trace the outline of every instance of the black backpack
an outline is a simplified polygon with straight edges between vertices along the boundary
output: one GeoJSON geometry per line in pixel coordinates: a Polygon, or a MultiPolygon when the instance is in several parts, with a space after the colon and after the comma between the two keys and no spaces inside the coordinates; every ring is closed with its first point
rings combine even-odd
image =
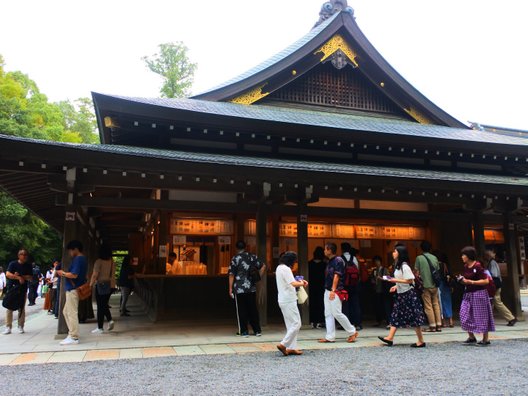
{"type": "Polygon", "coordinates": [[[25,301],[24,297],[24,292],[19,284],[13,286],[8,289],[4,297],[2,302],[2,306],[7,309],[14,311],[21,309],[25,301]]]}

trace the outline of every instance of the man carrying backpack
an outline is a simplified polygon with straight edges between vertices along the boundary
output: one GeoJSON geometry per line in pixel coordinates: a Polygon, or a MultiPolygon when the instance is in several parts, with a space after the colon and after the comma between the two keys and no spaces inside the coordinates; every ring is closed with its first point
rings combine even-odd
{"type": "MultiPolygon", "coordinates": [[[[20,287],[19,294],[21,300],[18,309],[18,333],[24,333],[26,296],[29,282],[32,278],[32,269],[31,265],[28,261],[28,251],[25,249],[20,249],[18,253],[18,260],[14,260],[9,263],[6,274],[7,280],[7,289],[9,290],[16,287],[20,287]]],[[[13,318],[13,310],[8,308],[6,310],[6,327],[2,334],[7,335],[11,334],[13,318]]]]}
{"type": "Polygon", "coordinates": [[[437,278],[439,274],[439,265],[437,257],[430,253],[432,247],[430,242],[423,240],[420,246],[423,252],[422,255],[417,256],[415,263],[415,269],[422,280],[423,284],[423,289],[422,298],[424,305],[424,310],[428,319],[429,327],[428,332],[441,331],[442,323],[438,293],[438,286],[439,286],[437,278]]]}
{"type": "Polygon", "coordinates": [[[346,242],[341,243],[342,258],[345,264],[344,284],[348,294],[348,301],[345,302],[343,306],[343,310],[348,319],[356,327],[357,331],[362,329],[361,320],[360,293],[360,272],[359,263],[356,257],[357,250],[352,247],[350,243],[346,242]]]}
{"type": "Polygon", "coordinates": [[[248,337],[248,321],[250,323],[256,337],[261,336],[261,330],[256,299],[256,283],[264,273],[266,265],[258,259],[258,257],[246,251],[246,243],[243,241],[237,241],[236,246],[238,253],[232,258],[229,269],[229,296],[235,300],[239,329],[238,334],[244,337],[248,337]]]}
{"type": "Polygon", "coordinates": [[[348,334],[347,342],[355,342],[358,335],[356,328],[350,322],[346,316],[342,312],[342,301],[346,300],[346,292],[344,289],[343,277],[345,270],[345,265],[343,259],[336,255],[337,247],[335,243],[329,242],[325,244],[325,252],[328,262],[325,273],[325,284],[324,305],[325,311],[326,333],[325,338],[319,339],[318,342],[323,343],[331,343],[335,342],[336,335],[335,326],[336,319],[339,323],[348,334]]]}

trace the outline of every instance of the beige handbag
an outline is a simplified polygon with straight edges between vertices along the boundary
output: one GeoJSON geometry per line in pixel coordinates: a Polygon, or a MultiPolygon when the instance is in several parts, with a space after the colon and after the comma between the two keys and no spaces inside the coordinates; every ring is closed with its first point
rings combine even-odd
{"type": "Polygon", "coordinates": [[[301,305],[307,302],[308,298],[308,295],[304,287],[302,286],[301,286],[298,288],[297,295],[298,304],[301,305]]]}

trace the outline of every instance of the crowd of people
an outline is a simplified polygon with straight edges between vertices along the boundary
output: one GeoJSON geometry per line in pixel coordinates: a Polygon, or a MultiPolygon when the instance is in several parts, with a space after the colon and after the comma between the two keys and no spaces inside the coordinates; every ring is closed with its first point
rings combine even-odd
{"type": "MultiPolygon", "coordinates": [[[[336,339],[336,324],[347,333],[346,342],[355,342],[362,328],[361,289],[366,284],[371,287],[375,326],[386,326],[389,334],[379,338],[384,345],[392,346],[398,328],[414,328],[418,340],[410,347],[421,348],[427,346],[422,332],[441,332],[443,327],[453,327],[452,291],[456,286],[464,287],[460,311],[460,326],[468,335],[465,344],[490,345],[489,332],[495,330],[493,305],[510,327],[518,321],[501,300],[502,279],[494,250],[486,250],[482,263],[477,260],[477,251],[469,245],[461,250],[462,271],[456,275],[451,272],[445,255],[439,252],[432,253],[432,245],[424,240],[420,246],[422,251],[412,266],[406,245],[397,242],[392,252],[392,264],[384,263],[380,256],[373,256],[371,270],[367,272],[358,259],[358,251],[348,243],[342,243],[340,255],[336,244],[331,242],[316,248],[308,265],[310,284],[300,276],[293,276],[298,268],[297,254],[292,251],[282,253],[276,270],[277,300],[286,324],[286,334],[277,347],[284,355],[299,355],[303,353],[297,346],[297,339],[301,326],[301,318],[298,305],[298,289],[309,287],[309,316],[313,327],[323,329],[326,335],[318,340],[322,343],[334,343],[336,339]],[[475,334],[483,334],[479,342],[475,334]]],[[[62,312],[68,328],[68,336],[59,344],[70,345],[79,343],[79,304],[82,286],[87,284],[94,292],[97,305],[97,327],[91,332],[98,335],[104,332],[104,319],[108,322],[106,331],[113,331],[114,323],[109,307],[109,298],[118,285],[121,289],[120,316],[128,316],[127,302],[133,286],[134,271],[128,256],[124,257],[116,284],[116,271],[111,249],[105,245],[101,246],[91,274],[88,280],[88,264],[81,241],[72,240],[65,246],[72,259],[68,271],[62,270],[60,260],[55,259],[44,277],[35,263],[30,263],[28,251],[20,248],[17,259],[9,262],[6,272],[0,266],[0,297],[8,298],[8,294],[15,291],[19,297],[15,305],[7,307],[4,335],[12,334],[13,312],[18,310],[18,333],[24,333],[26,301],[32,306],[42,291],[46,299],[44,308],[58,319],[60,289],[64,288],[65,299],[62,312]]],[[[249,326],[257,337],[262,335],[257,306],[257,283],[266,274],[266,264],[255,255],[247,252],[245,241],[237,241],[236,246],[238,251],[232,258],[229,269],[228,294],[235,301],[239,336],[249,337],[249,326]]]]}
{"type": "MultiPolygon", "coordinates": [[[[373,267],[366,277],[357,257],[358,251],[348,243],[341,243],[341,255],[337,255],[337,246],[333,243],[326,243],[324,247],[317,247],[308,265],[309,273],[309,316],[313,328],[325,329],[325,336],[318,342],[333,343],[336,339],[336,322],[347,334],[346,342],[355,342],[362,328],[361,287],[367,284],[372,287],[375,325],[380,327],[383,323],[389,331],[387,335],[378,339],[385,345],[392,347],[397,330],[401,328],[414,328],[418,340],[410,346],[416,348],[426,347],[423,332],[441,332],[444,327],[454,327],[453,317],[452,294],[455,287],[464,288],[460,312],[460,326],[469,335],[464,344],[490,345],[489,332],[494,331],[493,305],[508,322],[507,326],[514,326],[517,320],[501,301],[500,296],[501,280],[499,267],[495,260],[495,251],[488,249],[482,263],[478,262],[475,248],[468,246],[461,250],[460,256],[464,265],[461,273],[456,275],[451,272],[446,255],[439,252],[432,253],[432,245],[427,241],[422,241],[420,247],[422,251],[411,265],[409,254],[405,245],[398,242],[394,247],[391,266],[384,264],[380,255],[372,258],[373,267]],[[478,342],[474,334],[482,334],[482,339],[478,342]]],[[[240,336],[248,337],[248,323],[256,336],[261,334],[256,301],[256,283],[250,275],[253,266],[263,274],[266,266],[256,256],[246,252],[244,242],[240,241],[236,244],[239,251],[233,258],[229,270],[229,295],[235,299],[240,336]]],[[[296,290],[308,286],[308,281],[293,276],[298,266],[296,252],[289,251],[282,254],[275,272],[278,293],[278,303],[284,318],[287,332],[277,348],[283,355],[299,355],[303,352],[297,348],[297,337],[301,327],[301,322],[296,290]]]]}
{"type": "Polygon", "coordinates": [[[48,313],[58,319],[60,311],[60,290],[64,287],[65,295],[62,312],[68,329],[68,336],[59,343],[63,345],[79,344],[80,303],[80,288],[84,285],[88,285],[94,292],[97,305],[97,326],[91,333],[98,334],[104,333],[103,324],[105,317],[108,322],[107,331],[112,331],[114,327],[109,304],[110,295],[115,291],[118,284],[121,288],[121,296],[120,309],[121,316],[129,316],[127,302],[133,287],[134,270],[130,265],[130,260],[128,256],[124,257],[116,284],[115,269],[115,264],[112,258],[112,251],[106,244],[100,247],[98,258],[94,264],[92,274],[88,280],[88,264],[87,259],[83,252],[83,246],[80,241],[72,240],[67,244],[66,248],[72,260],[68,271],[62,270],[60,260],[55,259],[44,277],[37,265],[29,262],[29,252],[25,249],[20,249],[18,253],[18,259],[10,262],[5,273],[0,266],[0,296],[10,300],[6,309],[6,325],[2,334],[7,335],[12,333],[13,313],[18,310],[18,333],[24,333],[25,318],[26,314],[25,307],[35,305],[36,298],[41,297],[45,299],[43,307],[48,313]]]}

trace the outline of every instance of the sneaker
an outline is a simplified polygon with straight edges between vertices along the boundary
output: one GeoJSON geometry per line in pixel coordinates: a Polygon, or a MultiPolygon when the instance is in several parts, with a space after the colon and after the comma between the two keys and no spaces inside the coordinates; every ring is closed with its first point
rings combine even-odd
{"type": "Polygon", "coordinates": [[[11,334],[11,329],[10,327],[6,327],[4,331],[3,330],[2,334],[5,335],[11,334]]]}
{"type": "Polygon", "coordinates": [[[103,329],[99,328],[97,328],[93,330],[90,332],[93,334],[101,334],[103,333],[103,329]]]}
{"type": "Polygon", "coordinates": [[[255,335],[257,337],[261,337],[262,335],[262,333],[260,332],[256,332],[255,335]]]}
{"type": "Polygon", "coordinates": [[[19,334],[24,334],[25,332],[23,327],[19,326],[18,329],[17,328],[19,334]]]}
{"type": "Polygon", "coordinates": [[[108,331],[109,331],[113,330],[114,326],[114,324],[115,324],[113,320],[111,320],[108,324],[108,331]]]}
{"type": "Polygon", "coordinates": [[[249,337],[249,334],[247,332],[243,332],[241,335],[242,337],[247,338],[249,337]]]}
{"type": "Polygon", "coordinates": [[[78,344],[80,340],[72,338],[69,336],[60,342],[60,345],[71,345],[78,344]]]}

